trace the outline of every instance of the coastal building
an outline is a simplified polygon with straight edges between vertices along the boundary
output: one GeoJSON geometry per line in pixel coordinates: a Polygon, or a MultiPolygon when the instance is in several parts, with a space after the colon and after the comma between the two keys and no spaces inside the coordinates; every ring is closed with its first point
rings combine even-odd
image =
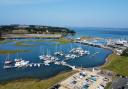
{"type": "Polygon", "coordinates": [[[121,39],[114,40],[110,39],[112,40],[109,39],[109,41],[108,39],[106,45],[111,48],[115,51],[117,55],[121,55],[123,52],[128,46],[128,41],[126,40],[119,40],[121,39]]]}

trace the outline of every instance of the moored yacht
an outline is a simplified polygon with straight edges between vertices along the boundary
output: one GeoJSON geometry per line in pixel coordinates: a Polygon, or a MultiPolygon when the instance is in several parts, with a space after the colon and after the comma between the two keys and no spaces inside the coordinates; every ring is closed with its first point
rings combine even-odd
{"type": "Polygon", "coordinates": [[[45,55],[41,55],[39,56],[40,60],[44,59],[45,55]]]}
{"type": "Polygon", "coordinates": [[[43,60],[45,65],[49,65],[49,64],[54,62],[60,59],[57,58],[57,57],[50,55],[50,52],[49,54],[47,49],[47,53],[48,54],[39,56],[41,60],[43,60]]]}
{"type": "Polygon", "coordinates": [[[38,57],[40,58],[38,59],[43,60],[45,56],[44,54],[44,51],[43,49],[43,54],[38,57]]]}
{"type": "Polygon", "coordinates": [[[5,60],[5,64],[12,64],[14,62],[10,60],[5,60]]]}
{"type": "Polygon", "coordinates": [[[4,63],[4,67],[3,68],[5,69],[12,68],[13,61],[11,59],[10,61],[9,55],[9,53],[4,63]]]}
{"type": "Polygon", "coordinates": [[[61,51],[58,51],[54,53],[54,55],[59,56],[63,56],[65,54],[61,51]]]}
{"type": "Polygon", "coordinates": [[[78,57],[77,55],[73,54],[68,54],[65,56],[66,60],[70,59],[74,59],[78,57]]]}
{"type": "Polygon", "coordinates": [[[8,56],[5,61],[4,64],[12,64],[13,62],[14,61],[10,60],[9,55],[8,53],[8,56]]]}
{"type": "Polygon", "coordinates": [[[84,50],[80,47],[76,48],[74,48],[70,50],[70,53],[76,54],[80,56],[86,55],[91,53],[88,52],[90,51],[84,50]]]}
{"type": "Polygon", "coordinates": [[[18,58],[15,62],[15,67],[23,67],[28,65],[29,63],[30,62],[25,60],[19,59],[18,58]]]}
{"type": "Polygon", "coordinates": [[[54,55],[57,56],[64,56],[64,52],[62,51],[60,47],[59,48],[59,52],[57,49],[57,45],[56,48],[56,52],[54,52],[54,55]]]}

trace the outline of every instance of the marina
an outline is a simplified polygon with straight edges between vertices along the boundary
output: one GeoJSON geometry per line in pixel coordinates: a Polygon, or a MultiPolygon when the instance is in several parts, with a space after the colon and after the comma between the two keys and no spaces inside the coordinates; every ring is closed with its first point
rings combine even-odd
{"type": "MultiPolygon", "coordinates": [[[[5,44],[0,44],[1,49],[6,49],[8,45],[8,49],[14,50],[15,49],[21,49],[32,50],[31,52],[19,53],[19,57],[17,57],[17,54],[10,54],[10,57],[9,57],[13,63],[13,67],[11,66],[5,66],[5,70],[4,67],[5,60],[7,56],[8,55],[1,55],[1,59],[0,64],[1,62],[0,68],[0,72],[1,76],[4,75],[3,78],[0,79],[1,81],[4,80],[12,79],[24,76],[32,76],[35,78],[40,78],[42,79],[50,77],[50,76],[55,75],[60,72],[66,70],[70,70],[79,67],[81,67],[81,65],[84,67],[89,67],[98,66],[104,63],[105,62],[104,58],[111,53],[111,51],[105,49],[82,45],[78,43],[72,43],[61,45],[59,46],[62,46],[58,49],[56,51],[56,46],[53,46],[59,43],[55,42],[50,42],[50,44],[46,41],[47,42],[41,41],[43,42],[39,41],[38,43],[38,39],[30,39],[35,41],[27,42],[27,41],[24,43],[31,44],[35,44],[40,46],[29,47],[19,46],[15,46],[15,41],[14,42],[10,42],[5,44]],[[29,63],[22,67],[15,67],[15,59],[17,58],[22,58],[22,60],[29,61],[29,63]],[[78,53],[74,53],[70,52],[73,48],[78,48],[81,47],[85,52],[85,50],[89,51],[89,54],[84,55],[80,56],[78,53]],[[91,57],[90,56],[97,52],[97,51],[101,52],[98,54],[102,55],[106,55],[101,57],[97,55],[93,56],[97,58],[96,59],[91,57]],[[59,52],[59,53],[63,52],[63,56],[54,54],[55,52],[59,52]],[[66,57],[68,54],[70,58],[71,56],[71,59],[67,58],[66,60],[66,57]],[[32,73],[36,70],[35,75],[32,75],[32,73]],[[45,57],[51,58],[49,59],[51,60],[47,60],[47,58],[43,59],[45,57]],[[46,72],[46,68],[48,68],[49,71],[46,72]],[[91,64],[93,60],[94,61],[93,64],[90,65],[90,62],[91,64]],[[7,74],[10,74],[7,76],[10,78],[6,78],[7,74]],[[64,50],[60,50],[60,48],[63,49],[64,50]],[[31,71],[27,71],[31,69],[31,71]],[[18,72],[18,75],[14,75],[17,74],[18,72]],[[71,46],[72,44],[72,48],[71,46]],[[62,65],[61,63],[62,61],[62,65]],[[10,68],[11,67],[13,68],[10,68]],[[14,70],[16,71],[13,71],[14,70]],[[36,71],[37,70],[39,71],[36,71]],[[8,72],[9,70],[9,73],[8,72]],[[51,74],[52,72],[52,75],[51,74]]],[[[24,41],[28,39],[22,39],[20,40],[15,40],[17,41],[24,41]]]]}
{"type": "MultiPolygon", "coordinates": [[[[69,70],[78,70],[81,66],[85,68],[90,67],[95,67],[95,65],[91,66],[90,63],[96,62],[97,60],[97,55],[104,55],[104,54],[108,52],[105,57],[104,56],[101,56],[105,58],[106,58],[106,56],[112,53],[113,52],[108,49],[111,49],[109,45],[113,44],[118,43],[118,47],[119,47],[120,41],[115,41],[111,43],[109,42],[111,41],[107,41],[107,44],[94,44],[93,42],[93,45],[91,44],[85,41],[80,41],[76,42],[64,45],[60,45],[62,50],[54,48],[48,48],[51,46],[47,46],[47,43],[49,42],[36,42],[37,45],[38,44],[45,44],[45,47],[38,46],[40,47],[36,48],[38,47],[35,47],[35,50],[38,49],[40,50],[36,52],[33,60],[30,60],[30,56],[33,56],[31,55],[26,55],[26,57],[22,55],[23,53],[17,54],[16,56],[12,57],[12,55],[6,55],[6,59],[2,65],[3,65],[2,69],[10,71],[10,74],[12,70],[22,70],[27,71],[28,69],[37,70],[44,69],[45,67],[54,68],[51,66],[56,66],[56,68],[60,67],[60,65],[62,69],[65,68],[69,70]],[[86,61],[88,60],[88,62],[84,62],[84,64],[83,65],[83,61],[86,61]],[[89,61],[89,65],[85,65],[85,64],[88,63],[89,61]],[[101,50],[106,50],[104,51],[99,51],[101,50]],[[93,46],[96,45],[98,45],[98,48],[97,46],[93,46]],[[86,44],[83,43],[86,42],[86,44]],[[19,56],[20,54],[20,58],[19,56]],[[81,59],[82,61],[80,61],[81,59]],[[66,48],[67,47],[69,48],[66,48]],[[86,60],[85,59],[86,57],[86,60]]],[[[39,74],[40,75],[32,76],[34,77],[43,79],[44,78],[43,76],[39,74]]],[[[121,41],[126,43],[124,46],[124,47],[127,46],[127,42],[125,41],[121,41]]],[[[51,42],[53,46],[53,44],[58,44],[55,42],[51,42]]],[[[45,73],[46,70],[41,70],[45,73]]],[[[35,44],[35,43],[30,43],[29,41],[29,44],[35,44]]],[[[28,74],[28,76],[30,75],[32,74],[28,74]]],[[[104,63],[103,61],[101,64],[104,63]]],[[[52,68],[51,71],[53,71],[52,68]]],[[[49,74],[48,77],[50,77],[49,74]]],[[[24,73],[23,71],[22,73],[24,73]]]]}
{"type": "MultiPolygon", "coordinates": [[[[69,53],[73,53],[74,54],[69,54],[65,55],[64,53],[62,54],[66,56],[65,57],[65,59],[60,61],[56,56],[58,55],[54,56],[53,56],[49,54],[48,53],[48,49],[46,53],[48,54],[44,55],[44,54],[39,56],[40,60],[43,60],[43,63],[30,63],[30,61],[23,60],[22,58],[17,58],[13,60],[15,61],[5,60],[5,64],[3,68],[5,69],[8,68],[6,69],[10,68],[14,68],[27,67],[40,67],[42,65],[49,66],[51,62],[52,63],[59,65],[66,66],[74,70],[75,68],[76,67],[69,64],[68,64],[63,60],[67,60],[66,61],[70,59],[73,59],[78,58],[85,55],[89,54],[89,51],[86,51],[85,49],[85,51],[81,48],[74,48],[70,50],[69,53]]],[[[59,52],[58,52],[61,57],[62,55],[61,56],[59,52]]],[[[54,55],[56,53],[55,51],[54,55]]],[[[9,60],[9,57],[8,58],[9,60]]]]}
{"type": "Polygon", "coordinates": [[[78,0],[0,0],[0,8],[1,12],[0,17],[0,89],[128,89],[128,9],[128,0],[78,0]]]}
{"type": "MultiPolygon", "coordinates": [[[[18,68],[25,67],[23,68],[32,67],[41,67],[42,65],[49,66],[51,64],[47,63],[30,63],[26,62],[28,63],[24,62],[23,63],[23,59],[20,63],[16,63],[15,66],[10,66],[12,65],[8,66],[10,65],[6,66],[4,64],[4,67],[2,68],[7,69],[14,68],[18,68]]],[[[69,64],[65,63],[67,62],[61,61],[55,61],[54,64],[59,65],[65,66],[70,68],[74,70],[75,68],[76,67],[69,64]]]]}
{"type": "MultiPolygon", "coordinates": [[[[0,49],[6,50],[4,49],[17,50],[15,49],[21,50],[19,49],[27,50],[31,50],[30,52],[26,52],[14,54],[0,54],[0,77],[1,75],[0,81],[6,81],[13,80],[21,78],[25,78],[30,77],[40,79],[46,79],[56,75],[64,71],[73,70],[79,71],[80,68],[88,68],[99,67],[105,63],[106,61],[107,56],[109,56],[112,52],[110,49],[115,50],[114,52],[117,52],[120,48],[121,47],[119,44],[126,41],[124,39],[120,41],[118,40],[109,40],[105,38],[100,40],[97,40],[87,41],[74,38],[72,39],[77,39],[77,41],[70,42],[65,44],[60,44],[59,42],[53,41],[51,40],[53,39],[32,39],[28,38],[30,39],[15,39],[12,41],[5,44],[0,44],[0,49]],[[18,42],[23,42],[23,44],[27,44],[34,45],[36,46],[18,46],[14,45],[18,42]],[[111,48],[111,44],[112,45],[118,44],[118,49],[111,48]]],[[[81,82],[78,84],[81,88],[85,89],[82,87],[87,87],[91,89],[91,87],[97,87],[97,89],[99,89],[104,86],[106,86],[106,83],[101,84],[102,80],[103,82],[104,76],[102,76],[98,75],[97,81],[95,81],[95,77],[91,77],[94,73],[90,75],[90,74],[91,73],[86,70],[84,71],[86,76],[84,77],[84,74],[81,75],[82,71],[77,74],[79,75],[76,75],[78,80],[77,81],[73,80],[70,80],[71,85],[70,86],[65,83],[62,82],[61,84],[64,88],[65,85],[69,87],[71,86],[76,87],[75,84],[77,82],[81,82]],[[90,77],[89,79],[85,77],[87,76],[90,77]],[[92,83],[93,80],[96,83],[92,83]]],[[[123,50],[127,45],[127,41],[123,48],[121,49],[123,50]]],[[[93,75],[97,77],[97,74],[93,75]]]]}

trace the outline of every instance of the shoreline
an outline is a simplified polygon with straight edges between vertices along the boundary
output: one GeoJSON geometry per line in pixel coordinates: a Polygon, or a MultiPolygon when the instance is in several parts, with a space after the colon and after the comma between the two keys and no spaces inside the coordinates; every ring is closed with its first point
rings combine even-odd
{"type": "Polygon", "coordinates": [[[103,47],[101,48],[106,49],[112,51],[112,53],[108,55],[105,59],[105,63],[99,67],[102,69],[103,69],[104,66],[108,64],[110,60],[109,61],[110,56],[114,54],[115,53],[113,49],[111,48],[105,47],[103,47]]]}
{"type": "Polygon", "coordinates": [[[102,68],[109,63],[109,57],[114,54],[114,53],[111,49],[112,53],[108,55],[105,59],[105,63],[104,64],[99,67],[102,68]]]}
{"type": "Polygon", "coordinates": [[[28,87],[31,89],[48,89],[52,87],[56,84],[57,84],[62,81],[66,79],[76,73],[78,72],[76,71],[69,70],[71,71],[67,71],[61,72],[56,75],[46,79],[42,79],[30,78],[24,78],[13,80],[2,82],[0,82],[0,89],[15,89],[15,85],[18,85],[18,89],[28,89],[28,87]],[[24,85],[24,88],[21,86],[24,85]],[[9,88],[8,86],[9,84],[9,88]]]}
{"type": "MultiPolygon", "coordinates": [[[[102,47],[104,46],[100,47],[96,47],[98,48],[107,49],[105,50],[110,50],[112,53],[108,55],[105,59],[105,63],[99,66],[96,66],[100,68],[101,68],[107,64],[108,64],[109,60],[109,57],[115,53],[114,50],[108,47],[102,47]]],[[[96,46],[88,45],[94,47],[96,46]]],[[[83,43],[83,45],[84,45],[84,44],[83,43]]],[[[86,43],[86,45],[87,45],[87,44],[86,43]]]]}
{"type": "Polygon", "coordinates": [[[111,53],[113,54],[108,55],[105,60],[105,62],[102,67],[108,64],[110,60],[109,57],[115,53],[111,53]]]}

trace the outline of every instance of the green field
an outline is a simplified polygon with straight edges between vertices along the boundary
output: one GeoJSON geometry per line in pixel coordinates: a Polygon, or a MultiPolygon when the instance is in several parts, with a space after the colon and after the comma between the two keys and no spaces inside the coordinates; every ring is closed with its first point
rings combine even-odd
{"type": "Polygon", "coordinates": [[[111,86],[112,82],[109,82],[105,87],[105,89],[111,89],[111,86]]]}
{"type": "Polygon", "coordinates": [[[116,72],[116,73],[121,75],[128,76],[128,57],[116,55],[117,54],[114,54],[110,55],[108,59],[108,63],[103,66],[104,69],[106,69],[116,72]]]}
{"type": "Polygon", "coordinates": [[[0,89],[48,89],[49,88],[55,84],[63,80],[77,72],[78,71],[69,71],[71,72],[67,72],[61,73],[53,77],[46,80],[31,79],[23,79],[7,82],[9,83],[1,83],[0,85],[0,89]]]}
{"type": "Polygon", "coordinates": [[[0,50],[0,54],[14,54],[18,52],[18,53],[23,52],[31,52],[28,50],[0,50]]]}

